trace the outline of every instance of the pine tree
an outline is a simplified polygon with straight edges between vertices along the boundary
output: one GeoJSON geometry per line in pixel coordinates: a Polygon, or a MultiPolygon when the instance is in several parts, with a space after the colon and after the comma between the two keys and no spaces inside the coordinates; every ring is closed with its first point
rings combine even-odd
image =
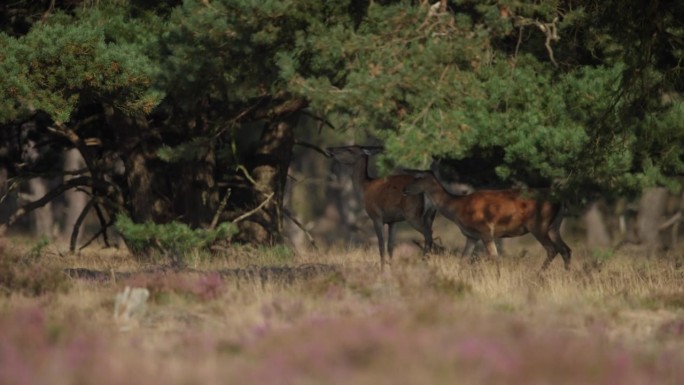
{"type": "Polygon", "coordinates": [[[0,18],[7,21],[0,34],[0,122],[2,164],[16,178],[53,171],[54,162],[18,167],[21,139],[29,121],[55,152],[76,147],[86,161],[87,169],[25,209],[39,206],[67,189],[88,187],[93,201],[85,208],[95,210],[106,228],[117,214],[124,214],[136,224],[181,222],[195,229],[208,229],[238,219],[242,241],[258,243],[281,242],[284,189],[301,114],[314,115],[358,138],[371,136],[385,142],[384,166],[426,167],[434,158],[472,177],[496,180],[490,183],[552,186],[567,199],[584,200],[596,193],[611,196],[630,195],[649,185],[678,186],[676,177],[684,173],[684,111],[680,65],[684,55],[683,5],[670,1],[606,1],[439,1],[434,6],[422,1],[270,1],[228,0],[169,2],[103,0],[98,2],[18,2],[0,7],[0,18]]]}

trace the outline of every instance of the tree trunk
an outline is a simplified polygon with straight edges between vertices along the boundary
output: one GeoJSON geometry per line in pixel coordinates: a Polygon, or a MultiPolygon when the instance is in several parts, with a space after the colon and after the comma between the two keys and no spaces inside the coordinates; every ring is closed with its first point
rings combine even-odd
{"type": "Polygon", "coordinates": [[[290,115],[276,119],[264,127],[254,158],[248,169],[255,183],[252,195],[252,205],[254,209],[266,201],[265,205],[241,222],[239,240],[251,243],[271,245],[282,242],[283,212],[282,214],[283,200],[288,169],[292,156],[292,151],[294,143],[294,129],[297,119],[297,114],[290,115]]]}
{"type": "Polygon", "coordinates": [[[607,248],[611,246],[611,239],[602,213],[600,209],[600,203],[595,201],[591,203],[583,218],[586,228],[586,241],[589,249],[603,248],[607,248]]]}
{"type": "Polygon", "coordinates": [[[215,153],[213,148],[207,148],[206,152],[196,159],[179,166],[180,170],[179,176],[173,192],[176,203],[174,213],[183,217],[183,221],[194,228],[205,228],[209,226],[218,207],[219,203],[219,195],[214,175],[216,166],[215,153]]]}
{"type": "MultiPolygon", "coordinates": [[[[7,170],[4,166],[0,165],[0,203],[5,203],[6,196],[8,187],[7,184],[8,178],[8,174],[7,170]]],[[[0,255],[4,255],[5,247],[6,249],[5,229],[0,225],[0,255]]],[[[0,213],[0,220],[4,221],[5,219],[4,213],[0,213]]],[[[0,209],[2,206],[0,204],[0,209]]]]}
{"type": "Polygon", "coordinates": [[[644,191],[639,203],[639,208],[636,225],[637,235],[640,244],[645,248],[646,252],[650,255],[662,247],[659,231],[659,227],[662,222],[666,207],[668,194],[666,188],[651,188],[644,191]]]}
{"type": "Polygon", "coordinates": [[[318,218],[315,231],[318,236],[323,238],[330,247],[338,242],[340,246],[357,245],[371,242],[375,237],[368,217],[364,210],[361,191],[357,191],[351,177],[351,173],[348,167],[336,162],[331,162],[329,172],[331,176],[325,187],[326,206],[322,215],[318,218]]]}
{"type": "MultiPolygon", "coordinates": [[[[66,202],[64,226],[61,231],[61,236],[65,239],[69,239],[73,231],[78,218],[83,210],[86,206],[88,199],[88,195],[84,192],[73,189],[65,191],[64,196],[66,202]]],[[[78,149],[74,148],[65,152],[64,171],[75,171],[85,167],[85,163],[78,149]]],[[[65,181],[71,179],[71,176],[65,176],[65,181]]],[[[79,230],[79,239],[81,234],[79,230]]]]}
{"type": "MultiPolygon", "coordinates": [[[[51,202],[31,212],[31,228],[33,236],[53,238],[54,219],[51,202]]],[[[35,201],[41,198],[47,194],[49,190],[48,184],[46,180],[42,178],[33,178],[28,181],[30,192],[27,197],[30,202],[35,201]]]]}
{"type": "Polygon", "coordinates": [[[153,212],[154,204],[152,189],[152,176],[150,170],[148,169],[146,156],[142,151],[136,150],[125,157],[126,179],[129,193],[130,215],[134,222],[141,223],[150,220],[154,218],[153,212]]]}
{"type": "Polygon", "coordinates": [[[679,226],[681,222],[681,216],[684,216],[684,191],[682,191],[679,202],[678,214],[680,215],[680,219],[679,219],[673,223],[672,230],[671,235],[672,233],[672,243],[671,247],[676,250],[678,246],[679,226]]]}
{"type": "MultiPolygon", "coordinates": [[[[7,195],[9,186],[8,185],[9,174],[7,170],[4,166],[0,165],[0,220],[3,224],[11,214],[11,212],[15,207],[10,208],[8,203],[10,199],[7,195]]],[[[0,237],[4,236],[4,230],[0,225],[0,237]]]]}
{"type": "Polygon", "coordinates": [[[153,170],[159,170],[151,163],[157,160],[157,151],[162,143],[157,130],[149,126],[145,117],[129,116],[112,106],[105,106],[105,115],[107,122],[116,135],[117,145],[125,167],[126,192],[127,196],[125,200],[128,210],[128,214],[135,223],[142,223],[146,221],[152,221],[158,223],[168,222],[171,217],[168,201],[156,195],[154,190],[155,178],[163,177],[155,174],[153,170]]]}

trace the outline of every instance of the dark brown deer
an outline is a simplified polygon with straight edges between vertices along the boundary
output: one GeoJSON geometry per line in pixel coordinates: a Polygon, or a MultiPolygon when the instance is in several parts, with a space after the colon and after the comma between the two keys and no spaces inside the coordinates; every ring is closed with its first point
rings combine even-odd
{"type": "Polygon", "coordinates": [[[545,200],[548,190],[479,190],[467,195],[453,195],[446,190],[432,172],[416,176],[404,190],[407,195],[412,196],[425,193],[435,205],[440,213],[456,224],[468,239],[465,250],[473,247],[478,239],[483,241],[490,257],[497,258],[496,238],[515,237],[530,233],[540,242],[547,252],[547,258],[543,264],[542,270],[546,269],[559,252],[562,257],[567,270],[570,266],[571,250],[561,238],[560,227],[563,217],[561,204],[545,200]]]}
{"type": "Polygon", "coordinates": [[[396,223],[405,221],[424,236],[424,254],[432,250],[432,226],[436,213],[436,209],[423,194],[406,195],[402,192],[413,180],[413,175],[392,175],[382,178],[373,178],[369,176],[368,169],[369,157],[382,151],[382,147],[376,147],[352,145],[326,148],[328,155],[340,163],[353,166],[353,182],[362,191],[365,209],[372,222],[377,236],[382,268],[386,265],[385,257],[384,224],[388,224],[387,251],[391,262],[393,252],[396,230],[396,223]]]}

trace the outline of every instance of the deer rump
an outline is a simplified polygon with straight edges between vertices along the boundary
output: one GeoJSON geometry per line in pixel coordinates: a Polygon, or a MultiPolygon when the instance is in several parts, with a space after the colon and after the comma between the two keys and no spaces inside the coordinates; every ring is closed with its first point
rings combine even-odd
{"type": "Polygon", "coordinates": [[[530,233],[545,233],[557,221],[561,218],[562,205],[543,199],[549,192],[542,190],[531,190],[523,192],[519,190],[481,190],[462,197],[458,205],[451,202],[447,211],[443,213],[458,224],[466,235],[475,238],[479,238],[485,234],[495,238],[515,237],[530,233]]]}

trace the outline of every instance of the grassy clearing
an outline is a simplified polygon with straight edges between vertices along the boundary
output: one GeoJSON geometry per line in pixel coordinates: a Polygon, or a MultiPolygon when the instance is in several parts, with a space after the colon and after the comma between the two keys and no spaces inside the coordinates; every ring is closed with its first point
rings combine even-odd
{"type": "Polygon", "coordinates": [[[537,274],[543,258],[540,253],[512,253],[497,266],[489,261],[470,263],[453,255],[432,256],[426,263],[409,248],[396,257],[390,273],[380,274],[375,249],[299,254],[280,249],[241,249],[222,256],[193,255],[191,268],[204,271],[270,266],[334,265],[338,272],[290,282],[272,274],[268,279],[162,271],[99,282],[65,277],[63,268],[83,267],[105,271],[143,271],[151,266],[115,251],[92,251],[80,256],[63,255],[51,244],[37,254],[20,247],[9,247],[0,267],[0,384],[118,383],[145,382],[152,384],[219,383],[352,383],[367,384],[399,383],[522,384],[565,383],[684,384],[684,269],[677,261],[677,253],[671,251],[667,258],[645,259],[630,251],[598,258],[586,251],[576,250],[572,272],[565,272],[558,260],[547,273],[537,274]],[[115,294],[127,285],[145,287],[151,292],[146,313],[126,332],[112,318],[115,294]]]}

